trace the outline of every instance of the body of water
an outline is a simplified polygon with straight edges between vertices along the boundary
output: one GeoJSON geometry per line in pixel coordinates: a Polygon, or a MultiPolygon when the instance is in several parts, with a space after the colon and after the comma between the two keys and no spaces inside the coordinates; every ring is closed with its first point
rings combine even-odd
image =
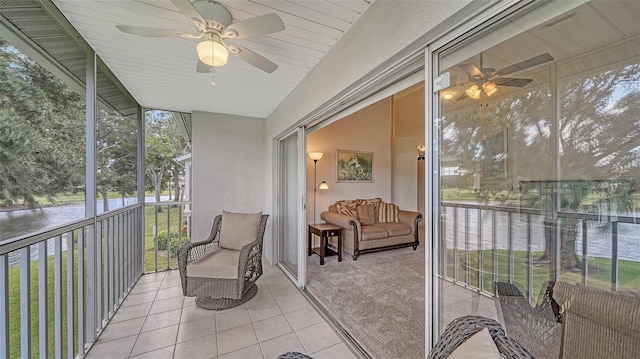
{"type": "MultiPolygon", "coordinates": [[[[66,224],[81,220],[85,218],[85,206],[83,202],[69,204],[35,209],[0,212],[0,242],[23,235],[34,234],[39,232],[66,224]]],[[[112,210],[137,203],[137,198],[109,199],[109,210],[112,210]]],[[[20,256],[19,252],[11,252],[9,255],[9,266],[17,265],[19,261],[20,256]]],[[[31,260],[38,259],[38,245],[32,245],[30,253],[31,260]]],[[[52,239],[47,241],[47,251],[50,255],[54,253],[55,241],[52,239]]],[[[103,213],[104,211],[103,201],[98,201],[96,210],[98,214],[103,213]]],[[[63,235],[62,242],[62,249],[66,250],[67,237],[63,235]]],[[[146,197],[145,202],[155,202],[155,197],[146,197]]],[[[169,200],[169,196],[162,196],[161,201],[169,200]]]]}
{"type": "MultiPolygon", "coordinates": [[[[453,248],[454,228],[456,228],[456,248],[464,250],[466,246],[465,241],[467,239],[469,250],[477,250],[480,246],[484,249],[492,249],[492,211],[482,210],[480,219],[482,224],[481,244],[478,240],[478,217],[479,211],[475,209],[468,209],[468,226],[465,226],[465,217],[463,209],[458,209],[457,225],[453,223],[453,207],[448,207],[445,211],[445,235],[448,248],[453,248]],[[465,231],[467,231],[467,235],[465,239],[465,231]]],[[[587,227],[587,255],[593,257],[613,258],[613,245],[611,227],[589,221],[587,227]]],[[[640,224],[618,223],[618,258],[622,260],[640,261],[640,224]]],[[[511,225],[512,250],[527,250],[527,230],[526,215],[513,214],[511,225]]],[[[531,247],[533,251],[544,251],[545,242],[543,216],[531,216],[531,247]]],[[[508,238],[509,223],[505,212],[498,212],[496,216],[496,249],[508,249],[508,238]]],[[[582,225],[578,229],[576,248],[578,255],[582,255],[582,225]]]]}

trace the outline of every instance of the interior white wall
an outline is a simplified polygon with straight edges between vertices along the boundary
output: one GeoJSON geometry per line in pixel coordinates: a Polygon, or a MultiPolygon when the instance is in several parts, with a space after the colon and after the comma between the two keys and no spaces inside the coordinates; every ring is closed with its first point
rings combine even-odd
{"type": "MultiPolygon", "coordinates": [[[[369,106],[345,118],[310,134],[307,137],[307,147],[309,152],[322,152],[323,156],[317,163],[317,184],[326,179],[329,190],[317,190],[316,195],[317,202],[316,211],[316,221],[321,222],[320,213],[327,210],[329,206],[338,200],[379,197],[389,203],[392,199],[391,186],[392,182],[391,133],[391,99],[387,98],[369,106]],[[363,182],[353,183],[337,182],[337,170],[336,153],[337,149],[367,152],[373,152],[373,182],[363,182]]],[[[308,205],[313,206],[314,165],[312,160],[307,156],[306,165],[308,205]]],[[[307,223],[313,223],[313,207],[309,207],[307,214],[307,223]]]]}
{"type": "MultiPolygon", "coordinates": [[[[198,112],[193,112],[192,117],[192,183],[193,187],[192,210],[192,228],[194,241],[202,240],[209,234],[213,218],[224,210],[235,212],[258,212],[271,213],[265,208],[263,175],[265,170],[264,154],[265,142],[265,123],[262,119],[198,112]]],[[[266,231],[265,242],[270,231],[266,231]]]]}

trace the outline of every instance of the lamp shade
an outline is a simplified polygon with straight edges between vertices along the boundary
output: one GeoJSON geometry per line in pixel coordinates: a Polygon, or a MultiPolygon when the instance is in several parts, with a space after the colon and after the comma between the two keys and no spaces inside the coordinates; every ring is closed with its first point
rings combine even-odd
{"type": "Polygon", "coordinates": [[[466,95],[471,98],[474,99],[479,99],[480,97],[481,91],[478,85],[475,84],[465,90],[466,95]]]}
{"type": "Polygon", "coordinates": [[[328,185],[324,179],[319,185],[318,189],[324,190],[329,189],[328,185]]]}
{"type": "Polygon", "coordinates": [[[315,161],[320,160],[322,158],[323,154],[322,152],[309,152],[308,154],[311,159],[315,161]]]}
{"type": "Polygon", "coordinates": [[[487,96],[490,96],[496,93],[498,89],[495,83],[491,82],[487,81],[489,82],[485,82],[482,86],[487,96]]]}
{"type": "Polygon", "coordinates": [[[200,42],[197,46],[197,51],[199,59],[204,63],[210,66],[217,67],[223,66],[227,63],[228,57],[228,51],[223,45],[218,42],[211,40],[207,40],[200,42]]]}

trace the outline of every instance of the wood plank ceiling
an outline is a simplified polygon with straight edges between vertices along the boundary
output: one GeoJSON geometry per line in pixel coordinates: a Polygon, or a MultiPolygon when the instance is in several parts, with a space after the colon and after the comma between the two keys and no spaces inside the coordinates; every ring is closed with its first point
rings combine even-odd
{"type": "Polygon", "coordinates": [[[273,73],[266,73],[230,55],[228,64],[215,70],[215,86],[211,86],[212,75],[196,72],[197,55],[195,49],[197,42],[178,38],[146,38],[124,33],[116,29],[116,25],[131,25],[162,28],[194,33],[194,25],[168,0],[53,0],[53,2],[140,104],[144,107],[186,112],[201,111],[265,118],[271,113],[369,7],[374,0],[316,0],[312,1],[290,0],[222,0],[218,2],[229,10],[235,22],[270,13],[277,13],[286,25],[285,31],[254,38],[228,41],[247,47],[279,65],[273,73]]]}

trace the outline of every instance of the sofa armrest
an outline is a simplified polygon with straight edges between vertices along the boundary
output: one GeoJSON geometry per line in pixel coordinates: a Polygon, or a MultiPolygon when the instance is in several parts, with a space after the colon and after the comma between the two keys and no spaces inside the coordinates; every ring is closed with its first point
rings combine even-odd
{"type": "Polygon", "coordinates": [[[398,214],[398,218],[401,223],[404,223],[412,227],[412,233],[417,233],[418,221],[419,223],[422,219],[422,214],[418,212],[402,210],[399,210],[398,214]]]}
{"type": "Polygon", "coordinates": [[[347,229],[353,229],[354,224],[360,233],[360,222],[356,219],[352,217],[345,215],[333,212],[327,211],[321,212],[321,218],[328,223],[347,229]]]}
{"type": "Polygon", "coordinates": [[[412,225],[422,220],[422,214],[418,212],[409,211],[403,210],[399,210],[398,214],[398,218],[401,223],[412,225]]]}

